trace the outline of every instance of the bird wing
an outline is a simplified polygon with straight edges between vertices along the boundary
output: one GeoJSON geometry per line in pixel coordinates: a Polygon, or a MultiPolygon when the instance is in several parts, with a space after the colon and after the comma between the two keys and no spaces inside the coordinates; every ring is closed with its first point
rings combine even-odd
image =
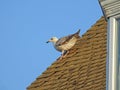
{"type": "Polygon", "coordinates": [[[74,36],[72,35],[68,35],[70,36],[63,37],[59,39],[56,43],[56,46],[60,46],[69,42],[69,40],[74,36]]]}
{"type": "Polygon", "coordinates": [[[73,37],[78,38],[79,36],[80,29],[75,33],[61,38],[56,42],[56,46],[60,46],[65,44],[69,42],[73,37]]]}

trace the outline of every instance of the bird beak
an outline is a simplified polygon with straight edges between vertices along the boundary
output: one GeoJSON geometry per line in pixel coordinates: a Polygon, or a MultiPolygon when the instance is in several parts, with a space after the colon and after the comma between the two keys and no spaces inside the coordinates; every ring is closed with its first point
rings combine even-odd
{"type": "Polygon", "coordinates": [[[47,43],[51,42],[49,41],[45,42],[47,43]]]}

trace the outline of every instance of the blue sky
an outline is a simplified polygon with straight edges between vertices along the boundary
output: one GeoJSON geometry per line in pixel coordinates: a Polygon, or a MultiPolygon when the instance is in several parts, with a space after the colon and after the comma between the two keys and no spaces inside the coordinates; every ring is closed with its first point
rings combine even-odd
{"type": "Polygon", "coordinates": [[[60,56],[60,52],[57,52],[52,46],[52,44],[46,44],[45,42],[50,38],[53,36],[57,36],[58,38],[75,32],[79,29],[81,29],[81,35],[85,33],[102,15],[101,9],[99,5],[98,0],[0,0],[0,90],[26,90],[26,87],[30,85],[36,78],[60,56]]]}

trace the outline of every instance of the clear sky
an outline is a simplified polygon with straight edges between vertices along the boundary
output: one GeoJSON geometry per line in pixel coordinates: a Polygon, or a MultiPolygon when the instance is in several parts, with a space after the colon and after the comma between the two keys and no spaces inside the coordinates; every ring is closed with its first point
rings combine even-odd
{"type": "Polygon", "coordinates": [[[61,53],[56,51],[53,47],[51,43],[47,44],[45,42],[50,38],[53,36],[61,37],[75,32],[79,29],[81,29],[81,35],[85,33],[102,15],[101,9],[99,5],[98,0],[0,0],[0,90],[26,90],[27,85],[28,86],[44,71],[59,57],[61,53]]]}

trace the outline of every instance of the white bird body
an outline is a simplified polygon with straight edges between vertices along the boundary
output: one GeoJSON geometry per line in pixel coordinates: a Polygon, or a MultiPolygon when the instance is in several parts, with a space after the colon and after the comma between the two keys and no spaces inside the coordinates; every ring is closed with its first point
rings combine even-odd
{"type": "Polygon", "coordinates": [[[75,37],[73,37],[69,40],[70,41],[62,45],[57,45],[57,41],[54,45],[54,48],[58,51],[62,52],[63,50],[67,51],[68,50],[74,46],[77,40],[75,37]]]}
{"type": "Polygon", "coordinates": [[[52,42],[54,46],[54,48],[58,51],[62,52],[62,54],[63,54],[74,46],[79,36],[79,34],[80,30],[77,30],[79,31],[74,34],[67,36],[63,37],[59,39],[57,37],[53,37],[49,40],[48,40],[47,44],[49,42],[52,42]]]}

